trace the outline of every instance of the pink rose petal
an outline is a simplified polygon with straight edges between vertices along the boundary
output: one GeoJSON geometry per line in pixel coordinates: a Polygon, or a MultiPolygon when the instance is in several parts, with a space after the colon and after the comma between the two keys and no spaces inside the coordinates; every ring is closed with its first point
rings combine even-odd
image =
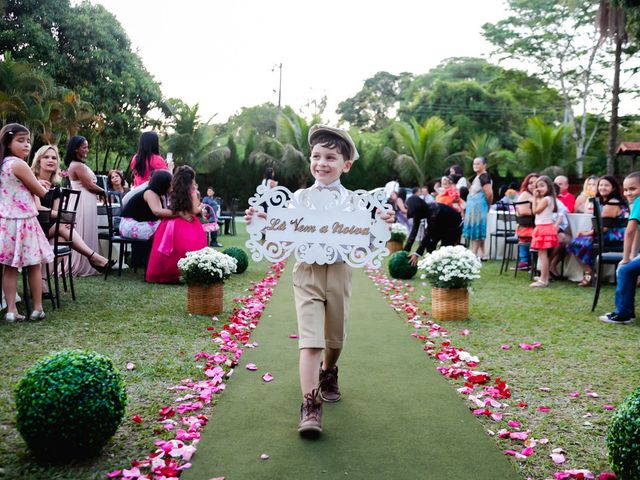
{"type": "Polygon", "coordinates": [[[602,407],[606,410],[610,411],[615,409],[614,405],[606,404],[602,407]]]}
{"type": "Polygon", "coordinates": [[[510,345],[506,344],[502,344],[500,348],[504,350],[509,350],[511,348],[510,345]]]}
{"type": "Polygon", "coordinates": [[[585,392],[585,394],[586,396],[594,398],[598,398],[599,396],[599,394],[595,392],[587,391],[589,392],[585,392]]]}
{"type": "Polygon", "coordinates": [[[271,373],[267,372],[262,377],[262,379],[266,382],[270,382],[273,380],[273,376],[271,373]]]}
{"type": "Polygon", "coordinates": [[[263,453],[262,455],[261,453],[260,459],[263,460],[267,460],[269,459],[269,455],[265,453],[263,453]]]}
{"type": "Polygon", "coordinates": [[[551,408],[546,406],[542,406],[537,408],[537,411],[544,413],[546,413],[550,412],[551,408]]]}
{"type": "Polygon", "coordinates": [[[298,337],[298,335],[296,334],[291,334],[287,337],[290,339],[297,339],[298,337]]]}
{"type": "Polygon", "coordinates": [[[107,478],[114,478],[122,476],[122,470],[114,470],[114,471],[107,473],[107,478]]]}
{"type": "Polygon", "coordinates": [[[466,336],[470,334],[470,331],[467,329],[465,329],[460,332],[461,337],[462,336],[466,336]]]}
{"type": "Polygon", "coordinates": [[[523,441],[527,439],[528,437],[528,433],[526,432],[511,432],[510,434],[510,438],[515,440],[519,440],[523,441]]]}
{"type": "Polygon", "coordinates": [[[570,395],[568,396],[575,398],[577,398],[581,396],[580,392],[572,392],[568,394],[570,395]]]}
{"type": "Polygon", "coordinates": [[[127,370],[134,370],[136,367],[136,365],[132,362],[127,362],[126,367],[127,370]]]}
{"type": "Polygon", "coordinates": [[[521,424],[520,423],[520,422],[514,420],[510,420],[507,425],[513,428],[519,428],[521,424]]]}
{"type": "Polygon", "coordinates": [[[565,456],[561,453],[551,453],[550,456],[552,460],[555,464],[561,464],[565,462],[566,460],[565,456]]]}
{"type": "Polygon", "coordinates": [[[256,365],[252,363],[248,363],[246,366],[246,369],[252,371],[258,370],[256,365]]]}

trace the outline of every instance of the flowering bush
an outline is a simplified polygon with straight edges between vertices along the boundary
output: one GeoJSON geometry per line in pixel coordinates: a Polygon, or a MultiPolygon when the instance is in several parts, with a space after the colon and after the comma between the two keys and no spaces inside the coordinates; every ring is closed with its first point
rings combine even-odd
{"type": "Polygon", "coordinates": [[[236,259],[230,256],[217,251],[214,248],[206,247],[200,250],[187,253],[186,257],[178,261],[178,269],[180,270],[182,279],[189,285],[208,285],[222,281],[227,278],[236,271],[237,265],[236,259]]]}
{"type": "Polygon", "coordinates": [[[391,224],[391,232],[390,241],[394,241],[403,243],[407,237],[409,232],[406,226],[402,224],[398,223],[391,224]]]}
{"type": "Polygon", "coordinates": [[[418,268],[425,271],[420,277],[428,280],[433,287],[450,289],[455,288],[465,288],[469,286],[474,279],[480,278],[480,274],[481,262],[472,252],[462,246],[447,246],[439,249],[429,254],[423,259],[419,261],[418,268]]]}

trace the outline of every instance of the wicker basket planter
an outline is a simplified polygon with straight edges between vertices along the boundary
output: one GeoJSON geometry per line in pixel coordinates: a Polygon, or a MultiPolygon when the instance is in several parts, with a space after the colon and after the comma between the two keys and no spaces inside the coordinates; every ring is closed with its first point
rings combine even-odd
{"type": "Polygon", "coordinates": [[[219,282],[209,285],[188,285],[187,300],[187,311],[191,314],[201,314],[214,315],[222,312],[223,308],[223,282],[219,282]]]}
{"type": "Polygon", "coordinates": [[[392,254],[403,249],[403,243],[398,241],[391,241],[391,240],[386,243],[386,247],[390,250],[390,254],[392,254]]]}
{"type": "Polygon", "coordinates": [[[465,320],[468,318],[469,306],[469,294],[467,288],[446,289],[433,287],[431,291],[432,293],[432,318],[435,320],[465,320]]]}

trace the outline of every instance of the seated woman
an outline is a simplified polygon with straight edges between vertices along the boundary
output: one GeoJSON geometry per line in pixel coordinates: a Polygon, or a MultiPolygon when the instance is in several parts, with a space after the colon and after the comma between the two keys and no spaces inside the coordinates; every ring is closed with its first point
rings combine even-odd
{"type": "MultiPolygon", "coordinates": [[[[160,224],[160,219],[173,217],[174,213],[166,207],[164,198],[170,189],[172,176],[167,170],[157,170],[152,173],[148,186],[140,189],[130,197],[129,201],[122,207],[119,229],[120,235],[126,238],[131,238],[145,240],[151,239],[160,224]]],[[[132,266],[146,266],[150,251],[150,245],[146,246],[135,243],[132,248],[132,266]]]]}
{"type": "MultiPolygon", "coordinates": [[[[59,202],[61,191],[59,186],[60,182],[59,154],[57,148],[51,145],[45,145],[36,152],[33,159],[31,167],[37,179],[45,184],[49,184],[53,186],[41,201],[37,196],[35,202],[39,202],[41,207],[51,210],[51,219],[48,225],[43,226],[44,232],[48,239],[52,239],[55,235],[55,224],[58,217],[59,202]]],[[[93,268],[99,272],[103,272],[108,268],[112,267],[115,262],[110,262],[104,257],[87,246],[78,232],[74,231],[72,238],[72,245],[73,250],[86,257],[93,268]]],[[[60,224],[59,236],[66,241],[69,241],[70,231],[69,224],[60,224]]]]}
{"type": "Polygon", "coordinates": [[[129,190],[125,180],[122,172],[118,170],[112,170],[108,173],[107,180],[107,192],[116,195],[121,199],[129,190]]]}
{"type": "Polygon", "coordinates": [[[593,203],[589,200],[595,197],[596,193],[597,185],[598,181],[598,177],[594,175],[590,175],[584,182],[582,192],[578,196],[575,203],[574,210],[575,213],[593,213],[593,203]]]}
{"type": "Polygon", "coordinates": [[[187,252],[201,249],[207,246],[206,235],[201,223],[197,220],[196,215],[202,211],[198,195],[194,170],[188,166],[181,166],[176,170],[171,184],[170,207],[176,217],[162,220],[155,234],[148,266],[146,273],[146,281],[158,283],[175,283],[179,281],[180,275],[177,264],[180,259],[185,257],[187,252]]]}
{"type": "MultiPolygon", "coordinates": [[[[628,212],[627,207],[622,194],[620,186],[616,178],[610,175],[606,175],[598,179],[596,199],[602,206],[602,218],[625,218],[628,212]]],[[[581,265],[583,272],[583,278],[577,285],[583,287],[590,286],[593,278],[593,252],[594,230],[577,232],[574,240],[567,246],[567,252],[575,256],[581,265]]],[[[623,245],[625,228],[610,228],[603,231],[603,238],[606,246],[623,245]]]]}
{"type": "Polygon", "coordinates": [[[407,208],[405,203],[406,197],[406,191],[402,188],[399,193],[393,191],[389,197],[388,201],[391,205],[393,209],[395,214],[396,222],[405,225],[410,231],[412,227],[412,220],[407,217],[407,208]]]}

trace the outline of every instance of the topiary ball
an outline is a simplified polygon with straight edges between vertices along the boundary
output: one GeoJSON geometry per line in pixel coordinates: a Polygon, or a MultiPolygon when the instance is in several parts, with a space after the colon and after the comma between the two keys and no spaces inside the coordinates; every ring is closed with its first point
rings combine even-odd
{"type": "Polygon", "coordinates": [[[222,253],[229,255],[237,260],[237,269],[235,273],[239,274],[244,272],[248,268],[249,258],[245,251],[238,247],[227,247],[222,253]]]}
{"type": "Polygon", "coordinates": [[[610,463],[613,470],[620,479],[640,479],[640,387],[630,394],[616,410],[609,426],[606,444],[610,463]]]}
{"type": "Polygon", "coordinates": [[[388,266],[390,275],[396,279],[411,279],[417,272],[417,266],[412,266],[409,262],[409,253],[405,251],[397,251],[390,258],[388,266]]]}
{"type": "Polygon", "coordinates": [[[123,379],[109,358],[92,351],[64,350],[45,357],[28,370],[15,389],[15,401],[17,410],[16,427],[29,447],[36,456],[57,461],[84,457],[98,453],[117,430],[124,416],[126,403],[126,393],[123,379]]]}

